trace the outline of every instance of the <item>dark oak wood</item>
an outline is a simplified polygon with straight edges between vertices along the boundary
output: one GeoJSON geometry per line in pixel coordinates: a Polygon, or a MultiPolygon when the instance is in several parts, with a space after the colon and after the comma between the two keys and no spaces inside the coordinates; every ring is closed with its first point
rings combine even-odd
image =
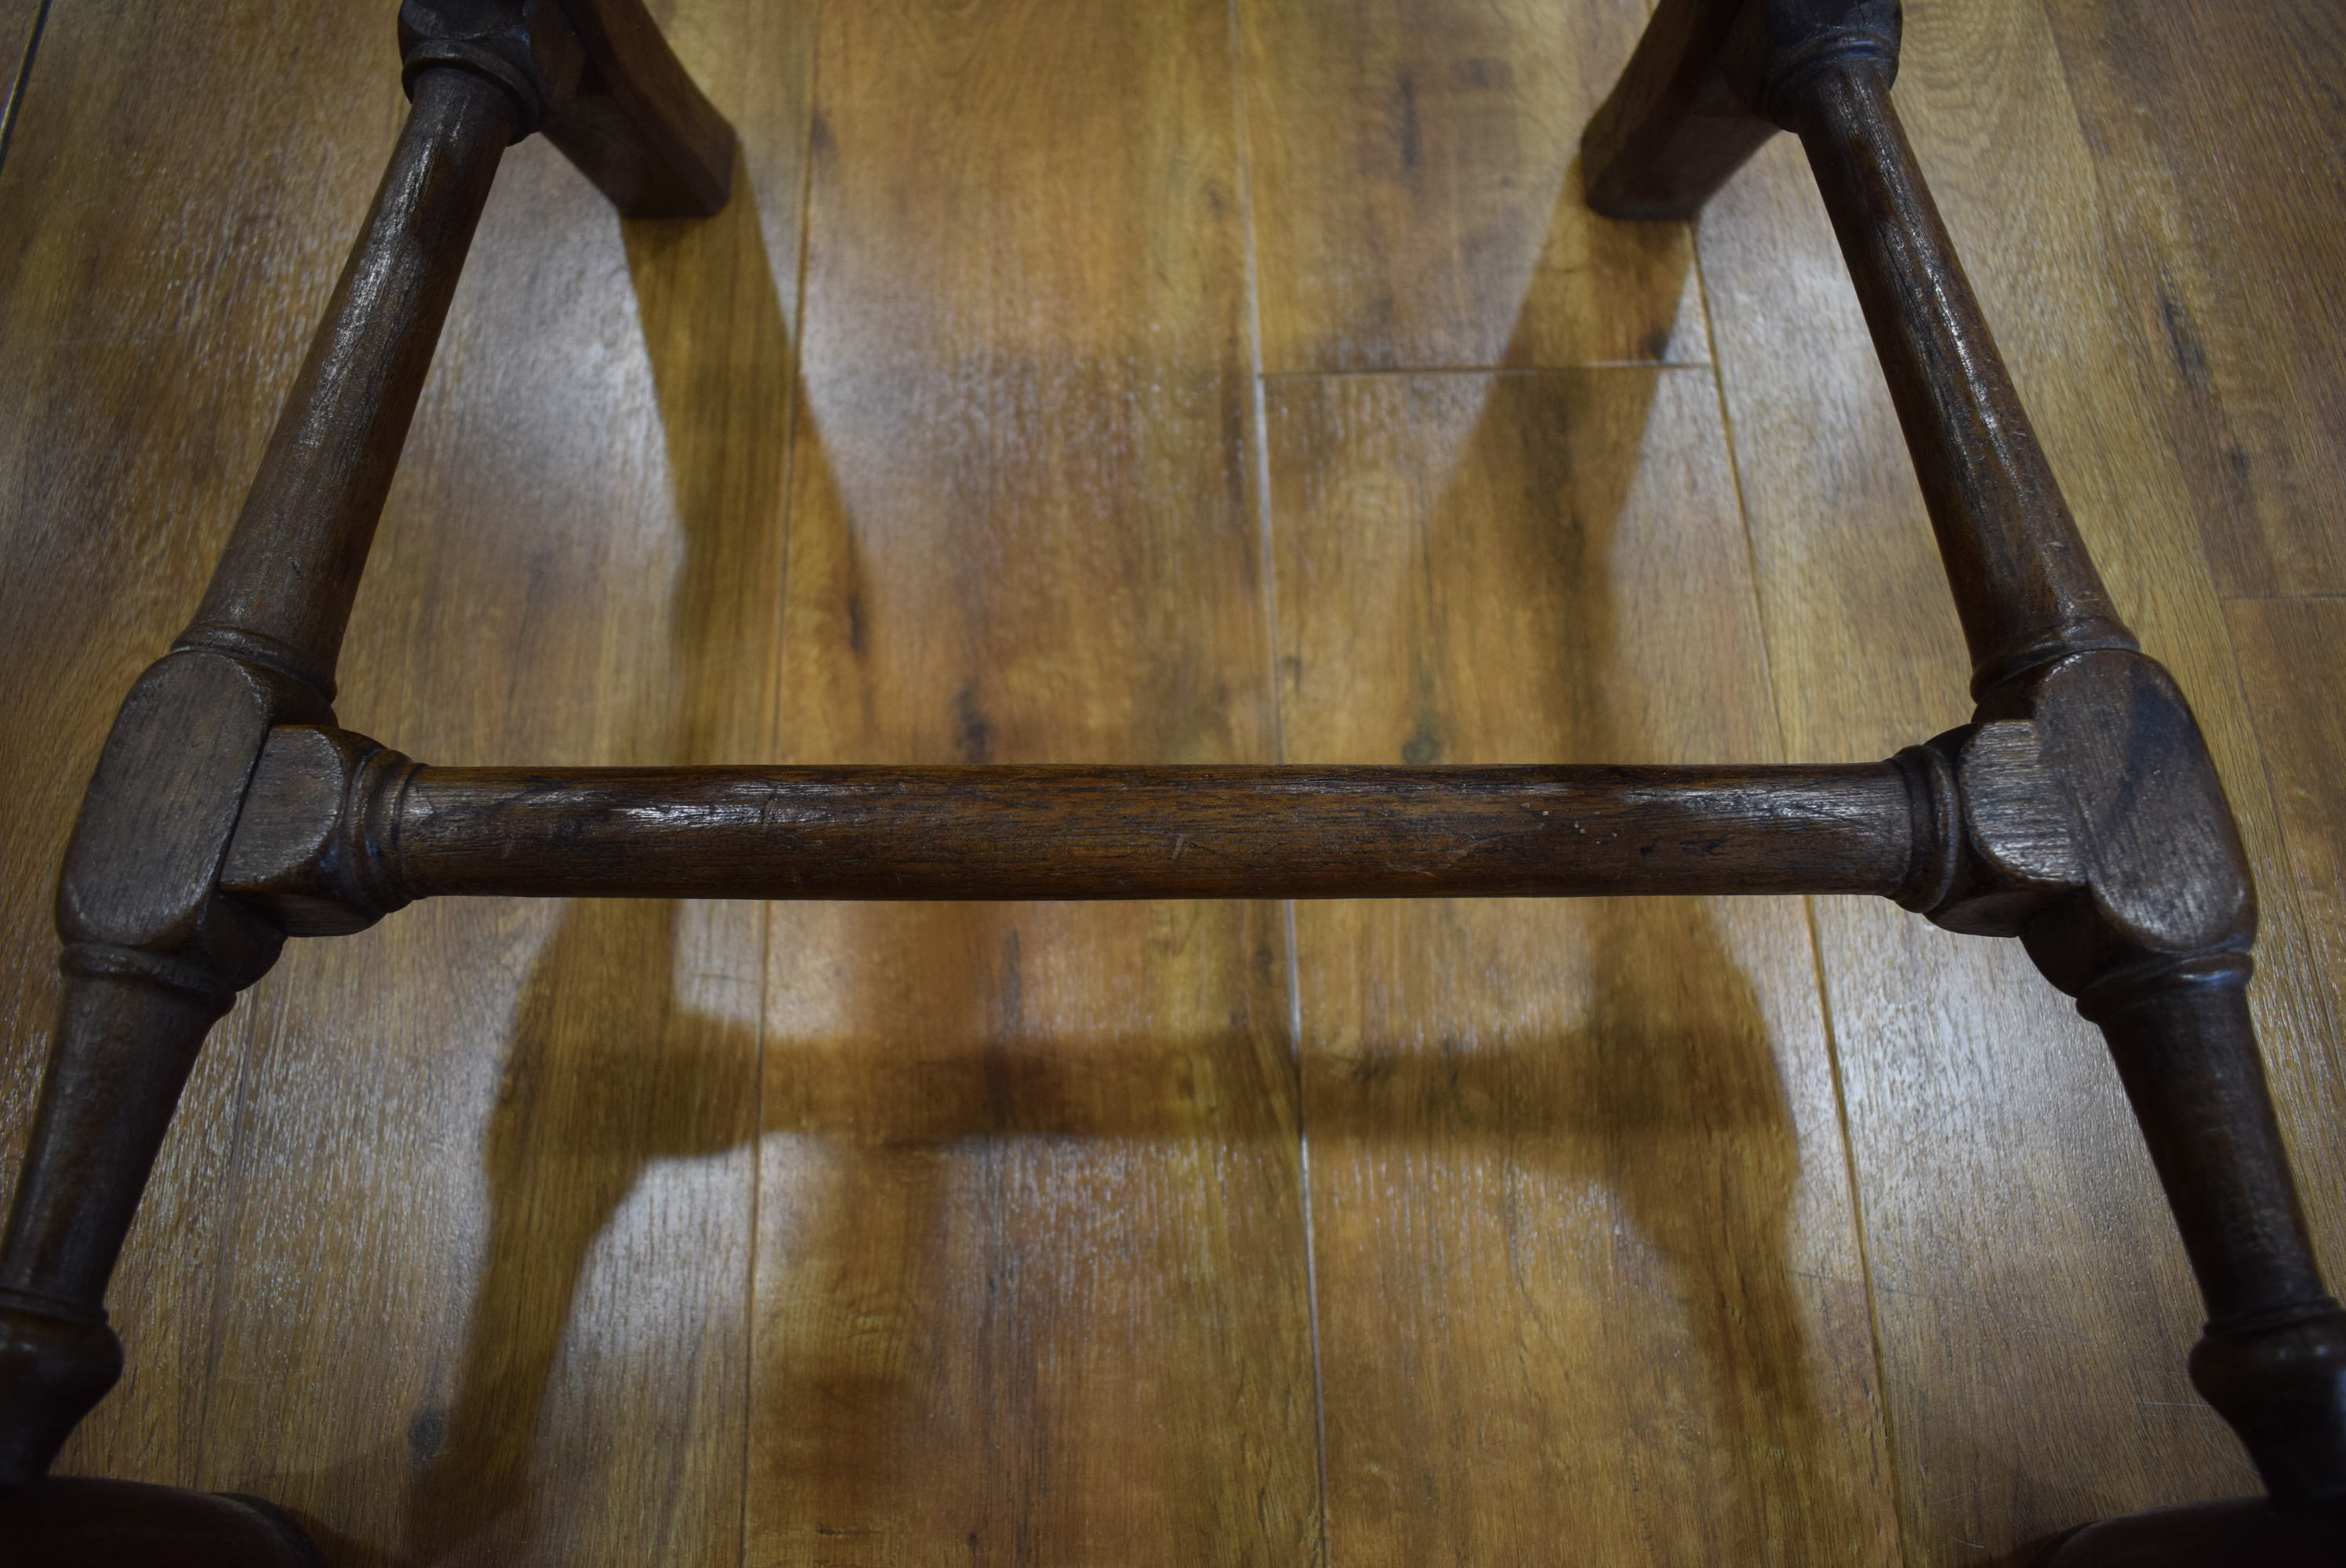
{"type": "Polygon", "coordinates": [[[1973,690],[1977,697],[2036,665],[2078,650],[2136,647],[2098,577],[1999,355],[1889,99],[1888,77],[1869,55],[1816,65],[1775,100],[1800,132],[1866,315],[1930,514],[1974,661],[1973,690]]]}
{"type": "MultiPolygon", "coordinates": [[[[36,1120],[0,1247],[0,1492],[44,1507],[41,1481],[67,1433],[119,1375],[121,1356],[100,1302],[147,1178],[205,1034],[236,995],[275,962],[282,931],[219,899],[214,884],[251,774],[272,720],[331,720],[336,657],[369,547],[461,269],[505,147],[570,95],[576,40],[548,7],[412,1],[400,18],[413,108],[196,619],[128,697],[86,799],[59,884],[57,925],[66,945],[57,1022],[36,1120]]],[[[77,1561],[70,1534],[56,1534],[45,1561],[77,1561]]]]}
{"type": "Polygon", "coordinates": [[[261,1499],[210,1494],[137,1483],[60,1478],[24,1496],[0,1499],[0,1538],[9,1563],[94,1568],[325,1568],[326,1562],[292,1518],[261,1499]]]}
{"type": "MultiPolygon", "coordinates": [[[[2204,742],[2171,678],[2140,654],[2105,650],[2067,658],[2006,685],[1984,706],[1989,713],[2025,712],[2066,825],[2049,836],[2034,809],[2016,813],[2015,852],[1984,851],[2009,890],[1966,911],[1962,892],[1933,915],[1957,929],[2020,936],[2041,971],[2104,1031],[2172,1207],[2208,1309],[2209,1324],[2190,1361],[2194,1383],[2237,1430],[2275,1498],[2284,1503],[2346,1494],[2346,1316],[2324,1288],[2267,1090],[2246,999],[2257,909],[2247,861],[2204,742]]],[[[1997,828],[1966,823],[1989,839],[1997,828]]],[[[1992,722],[1971,743],[2003,728],[1992,722]]]]}
{"type": "Polygon", "coordinates": [[[1754,0],[1730,24],[1691,7],[1667,13],[1599,125],[1591,189],[1665,216],[1699,205],[1757,141],[1732,128],[1735,107],[1799,131],[1855,284],[1922,487],[1971,650],[1982,725],[1944,748],[1960,760],[2013,742],[2035,752],[2042,798],[2000,801],[1993,789],[1960,792],[1964,840],[1933,918],[1958,930],[2022,937],[2040,969],[2104,1029],[2174,1210],[2211,1318],[2192,1361],[2193,1380],[2238,1431],[2276,1502],[2285,1507],[2346,1495],[2346,1317],[2323,1287],[2266,1086],[2245,997],[2256,910],[2246,858],[2206,747],[2174,683],[2139,651],[2098,578],[1984,324],[1888,98],[1897,13],[1849,0],[1754,0]]]}
{"type": "Polygon", "coordinates": [[[1616,93],[1591,124],[1584,150],[1592,203],[1622,218],[1688,218],[1779,125],[1800,131],[1868,319],[1940,543],[1974,662],[1974,693],[2066,651],[2136,646],[2096,575],[1888,99],[1898,45],[1898,6],[1882,0],[1686,0],[1661,7],[1616,93]]]}
{"type": "Polygon", "coordinates": [[[118,1374],[119,1352],[104,1324],[101,1293],[202,1036],[235,995],[273,963],[281,936],[218,898],[214,885],[251,770],[274,719],[328,719],[334,658],[373,528],[469,239],[514,121],[505,93],[468,70],[425,73],[377,199],[196,621],[127,698],[76,828],[57,899],[66,976],[42,1099],[0,1252],[0,1492],[34,1484],[74,1424],[118,1374]]]}
{"type": "Polygon", "coordinates": [[[713,770],[697,778],[615,771],[565,778],[516,770],[423,769],[402,799],[391,873],[417,895],[520,891],[541,894],[855,899],[1331,898],[1899,891],[1912,880],[1914,812],[1903,775],[1886,764],[1849,769],[1611,768],[1457,769],[1260,768],[713,770]]]}
{"type": "MultiPolygon", "coordinates": [[[[42,1483],[60,1441],[120,1370],[100,1302],[147,1176],[208,1029],[292,935],[343,934],[430,894],[884,899],[1080,899],[1863,891],[1892,897],[1960,932],[2019,938],[2044,974],[2104,1030],[2209,1312],[2191,1376],[2241,1437],[2271,1502],[2087,1529],[2054,1549],[2058,1563],[2210,1562],[2242,1546],[2300,1555],[2334,1544],[2346,1482],[2346,1317],[2324,1288],[2277,1125],[2245,997],[2257,917],[2249,864],[2207,746],[2175,682],[2138,649],[2094,569],[1957,261],[1888,97],[1899,16],[1890,0],[1777,0],[1667,5],[1591,136],[1591,198],[1633,216],[1683,216],[1716,189],[1774,125],[1800,132],[1872,329],[1974,657],[1974,722],[1886,763],[1832,768],[430,769],[332,725],[335,661],[378,514],[502,147],[543,125],[626,209],[707,214],[729,195],[732,140],[633,0],[409,0],[400,21],[414,112],[196,622],[130,693],[93,782],[59,889],[64,980],[50,1066],[0,1256],[0,1492],[46,1561],[92,1560],[143,1519],[185,1551],[301,1560],[298,1531],[240,1502],[42,1483]]],[[[990,728],[964,688],[960,749],[987,758],[990,728]]]]}
{"type": "Polygon", "coordinates": [[[2184,1234],[2211,1319],[2193,1361],[2194,1381],[2240,1433],[2270,1489],[2283,1502],[2346,1493],[2346,1317],[2323,1288],[2274,1119],[2244,998],[2256,911],[2247,860],[2205,745],[2171,679],[2136,650],[2094,568],[1990,338],[1888,100],[1885,74],[1863,53],[1814,66],[1774,100],[1801,135],[1866,312],[1914,461],[1972,651],[1984,718],[2025,710],[2045,731],[2050,769],[2070,798],[2083,899],[2045,905],[2014,924],[1962,928],[2023,936],[2040,968],[2104,1028],[2184,1234]]]}
{"type": "MultiPolygon", "coordinates": [[[[1855,1180],[1863,1207],[1894,1482],[1914,1568],[1952,1568],[2098,1516],[2256,1490],[2254,1472],[2231,1431],[2189,1385],[2182,1355],[2203,1315],[2154,1171],[2096,1030],[2053,1005],[2018,943],[1946,936],[1874,901],[1815,900],[1821,967],[1831,992],[1855,1180]]],[[[2316,955],[2335,919],[2290,897],[2292,855],[2276,830],[2261,749],[2239,693],[2299,690],[2315,709],[2333,666],[2312,648],[2278,667],[2237,673],[2187,484],[2147,389],[2172,372],[2154,300],[2135,300],[2150,339],[2113,323],[2112,223],[2163,223],[2165,210],[2082,137],[2055,39],[2035,0],[1909,4],[1896,103],[2113,597],[2190,697],[2254,861],[2264,909],[2250,998],[2280,1115],[2323,1257],[2341,1257],[2338,1028],[2316,955]]],[[[1797,140],[1767,147],[1704,212],[1699,240],[1742,489],[1767,608],[1770,665],[1794,755],[1861,760],[1937,726],[1969,667],[1925,509],[1848,271],[1797,140]]],[[[2275,149],[2300,144],[2304,127],[2250,117],[2252,56],[2232,57],[2233,127],[2275,149]]],[[[2142,130],[2174,134],[2154,94],[2112,108],[2142,130]]],[[[2126,7],[2062,0],[2056,9],[2116,23],[2126,7]]],[[[2256,295],[2253,269],[2220,274],[2227,293],[2256,295]]],[[[2327,514],[2308,508],[2295,525],[2319,533],[2327,514]]],[[[2259,266],[2291,269],[2290,252],[2271,249],[2259,266]]],[[[2215,27],[2233,53],[2249,36],[2215,27]]]]}
{"type": "MultiPolygon", "coordinates": [[[[0,179],[0,311],[15,412],[0,429],[7,569],[0,572],[0,640],[17,676],[0,702],[0,788],[11,803],[0,828],[0,1018],[11,1046],[0,1058],[0,1189],[8,1186],[28,1137],[58,999],[55,914],[57,867],[122,695],[187,623],[234,519],[409,107],[385,46],[392,6],[241,16],[230,26],[216,11],[168,0],[137,15],[60,3],[50,8],[0,179]],[[298,178],[253,178],[257,157],[298,159],[298,178]]],[[[233,1218],[233,1129],[254,1009],[245,1006],[217,1025],[187,1090],[111,1293],[110,1324],[131,1349],[123,1387],[78,1431],[66,1470],[213,1489],[199,1469],[206,1420],[211,1291],[233,1218]]]]}
{"type": "Polygon", "coordinates": [[[730,199],[737,151],[734,129],[710,104],[678,60],[640,0],[558,0],[583,52],[583,68],[574,94],[553,111],[546,134],[604,193],[623,216],[631,218],[694,218],[713,215],[730,199]]]}
{"type": "MultiPolygon", "coordinates": [[[[183,1111],[173,1140],[202,1162],[179,1181],[221,1206],[214,1290],[148,1306],[204,1348],[183,1360],[150,1353],[158,1329],[125,1323],[131,1371],[58,1468],[262,1494],[297,1512],[334,1560],[587,1565],[735,1562],[746,1495],[770,1472],[744,1467],[747,1434],[799,1408],[787,1385],[751,1376],[748,1288],[757,1254],[761,984],[769,908],[710,903],[434,901],[355,941],[300,943],[243,1005],[253,1033],[231,1124],[215,1133],[183,1111]],[[199,1467],[153,1469],[133,1441],[162,1385],[178,1379],[204,1401],[199,1467]]],[[[678,53],[743,132],[734,200],[710,220],[624,220],[542,136],[509,150],[452,312],[345,644],[339,711],[435,760],[682,764],[775,757],[773,724],[811,25],[810,10],[754,0],[697,0],[664,10],[678,53]]],[[[153,1196],[128,1262],[166,1251],[153,1196]]],[[[343,94],[384,87],[377,65],[332,78],[343,94]]],[[[322,255],[335,224],[302,228],[322,255]]]]}
{"type": "Polygon", "coordinates": [[[333,731],[280,730],[255,780],[239,835],[219,874],[222,888],[297,933],[347,932],[413,899],[442,895],[878,899],[1331,898],[1851,892],[1930,897],[1940,869],[1928,801],[1916,799],[1911,773],[1892,764],[1834,768],[1317,769],[1294,767],[572,769],[426,769],[333,731]]]}
{"type": "Polygon", "coordinates": [[[176,647],[216,653],[281,672],[330,702],[344,626],[466,250],[516,117],[510,99],[496,85],[469,71],[451,68],[425,73],[413,85],[415,105],[367,222],[294,385],[243,511],[194,619],[176,647]]]}

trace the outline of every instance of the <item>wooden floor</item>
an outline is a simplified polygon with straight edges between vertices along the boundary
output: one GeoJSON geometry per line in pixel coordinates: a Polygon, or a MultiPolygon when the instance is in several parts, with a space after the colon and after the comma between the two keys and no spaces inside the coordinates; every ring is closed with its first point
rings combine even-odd
{"type": "MultiPolygon", "coordinates": [[[[114,1288],[130,1371],[68,1451],[67,1469],[269,1495],[312,1522],[335,1564],[2011,1564],[2021,1542],[2096,1515],[2253,1488],[2244,1460],[2183,1375],[2197,1303],[2097,1040],[2008,946],[1949,935],[1882,903],[1817,901],[936,906],[444,903],[292,952],[214,1034],[114,1288]]],[[[1880,377],[1798,148],[1771,144],[1692,230],[1603,222],[1580,205],[1576,139],[1642,25],[1641,0],[680,0],[657,9],[747,148],[733,206],[708,223],[620,223],[546,145],[509,154],[395,489],[344,660],[343,721],[433,762],[1821,760],[1879,758],[1965,718],[1961,644],[1880,377]]],[[[2274,1083],[2332,1273],[2346,1269],[2346,537],[2345,23],[2331,0],[1911,0],[1900,106],[2093,547],[2127,612],[2198,706],[2258,862],[2268,922],[2256,1001],[2274,1083]]],[[[54,997],[47,891],[117,697],[190,612],[401,117],[391,5],[48,0],[0,170],[0,1156],[19,1149],[54,997]]],[[[0,45],[22,59],[41,6],[0,0],[0,45]]]]}

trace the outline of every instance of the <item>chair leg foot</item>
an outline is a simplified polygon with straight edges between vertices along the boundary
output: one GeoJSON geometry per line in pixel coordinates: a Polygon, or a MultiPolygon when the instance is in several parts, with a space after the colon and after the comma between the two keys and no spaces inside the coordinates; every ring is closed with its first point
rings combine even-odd
{"type": "Polygon", "coordinates": [[[2153,1511],[2091,1523],[2055,1540],[2033,1561],[2032,1568],[2336,1568],[2346,1560],[2346,1499],[2280,1508],[2264,1499],[2232,1501],[2153,1511]]]}
{"type": "Polygon", "coordinates": [[[15,1498],[0,1501],[0,1540],[6,1543],[5,1560],[15,1568],[325,1568],[324,1560],[296,1522],[282,1511],[256,1498],[211,1494],[132,1482],[56,1477],[15,1498]]]}

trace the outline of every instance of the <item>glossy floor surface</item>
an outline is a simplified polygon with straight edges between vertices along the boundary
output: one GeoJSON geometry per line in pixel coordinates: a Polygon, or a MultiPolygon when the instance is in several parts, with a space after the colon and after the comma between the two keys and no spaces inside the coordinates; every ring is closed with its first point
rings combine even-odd
{"type": "MultiPolygon", "coordinates": [[[[2099,1044],[2009,946],[1945,934],[1883,903],[1819,901],[905,906],[447,902],[293,952],[219,1028],[190,1088],[113,1295],[131,1369],[67,1453],[66,1469],[266,1495],[311,1522],[335,1564],[1984,1564],[2085,1518],[2253,1488],[2245,1461],[2183,1375],[2196,1299],[2099,1044]]],[[[546,145],[509,154],[409,446],[344,657],[343,721],[433,762],[1833,760],[1879,758],[1966,717],[1960,642],[1879,372],[1797,146],[1773,143],[1693,229],[1604,222],[1581,206],[1576,139],[1643,25],[1641,0],[679,0],[655,8],[746,147],[733,206],[707,223],[621,223],[546,145]]],[[[1900,107],[2086,533],[2128,615],[2198,705],[2257,858],[2268,921],[2256,1000],[2274,1084],[2332,1274],[2346,1267],[2346,496],[2345,29],[2328,0],[1912,0],[1900,107]]],[[[54,997],[47,889],[114,701],[190,612],[402,116],[390,4],[49,0],[0,170],[0,1156],[19,1149],[54,997]]],[[[0,0],[0,43],[21,59],[41,6],[0,0]]]]}

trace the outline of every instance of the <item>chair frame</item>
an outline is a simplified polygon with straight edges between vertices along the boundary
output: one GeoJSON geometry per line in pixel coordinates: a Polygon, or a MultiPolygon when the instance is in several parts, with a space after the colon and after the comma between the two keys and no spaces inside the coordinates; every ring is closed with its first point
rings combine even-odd
{"type": "Polygon", "coordinates": [[[2346,1318],[2322,1284],[2268,1095],[2246,999],[2257,913],[2249,871],[2213,764],[2180,691],[2125,627],[2088,555],[2000,359],[1891,103],[1900,32],[1897,0],[1666,0],[1583,142],[1589,204],[1618,219],[1686,220],[1777,129],[1800,136],[1844,253],[1912,454],[1974,662],[1972,720],[1875,765],[1746,767],[434,769],[334,725],[334,666],[367,553],[466,251],[505,147],[541,128],[629,216],[707,216],[729,198],[735,138],[678,65],[638,0],[406,0],[399,19],[412,114],[199,610],[122,706],[72,837],[58,889],[62,1000],[38,1111],[0,1248],[0,1523],[33,1563],[315,1563],[297,1525],[260,1502],[47,1475],[60,1444],[120,1375],[102,1297],[186,1078],[209,1027],[294,938],[355,932],[421,897],[477,895],[795,899],[1151,899],[1878,893],[1960,932],[2019,938],[2044,975],[2103,1031],[2157,1169],[2208,1311],[2190,1375],[2248,1449],[2269,1496],[2087,1525],[2044,1549],[2045,1565],[2334,1563],[2346,1538],[2346,1318]]]}

